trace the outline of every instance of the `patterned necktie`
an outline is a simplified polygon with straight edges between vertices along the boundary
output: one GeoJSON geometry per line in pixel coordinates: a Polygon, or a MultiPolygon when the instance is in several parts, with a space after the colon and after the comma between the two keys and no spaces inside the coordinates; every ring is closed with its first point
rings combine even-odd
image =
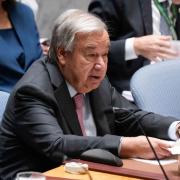
{"type": "MultiPolygon", "coordinates": [[[[160,31],[162,35],[172,35],[170,28],[165,19],[161,14],[160,21],[160,31]]],[[[169,15],[168,10],[169,2],[167,1],[165,1],[161,3],[162,6],[167,15],[168,17],[169,15]]]]}
{"type": "Polygon", "coordinates": [[[76,109],[76,111],[78,118],[79,122],[83,135],[86,135],[85,131],[84,122],[83,111],[84,99],[84,95],[79,93],[77,94],[73,97],[73,98],[76,109]]]}
{"type": "Polygon", "coordinates": [[[179,6],[179,10],[178,8],[179,13],[177,14],[176,25],[176,30],[178,38],[180,38],[180,8],[179,6]]]}

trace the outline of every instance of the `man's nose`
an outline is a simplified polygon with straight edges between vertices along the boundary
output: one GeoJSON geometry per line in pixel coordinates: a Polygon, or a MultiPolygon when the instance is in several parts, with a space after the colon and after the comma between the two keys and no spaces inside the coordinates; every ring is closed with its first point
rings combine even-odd
{"type": "Polygon", "coordinates": [[[97,59],[97,60],[95,64],[95,69],[99,70],[100,69],[104,67],[105,67],[106,63],[104,58],[101,56],[100,55],[97,59]]]}

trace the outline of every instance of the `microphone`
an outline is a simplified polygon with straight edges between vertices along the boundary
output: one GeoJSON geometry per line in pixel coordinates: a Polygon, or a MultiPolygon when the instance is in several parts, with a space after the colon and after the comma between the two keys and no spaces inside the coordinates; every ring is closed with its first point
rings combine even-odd
{"type": "Polygon", "coordinates": [[[161,164],[156,152],[149,138],[146,133],[142,124],[140,120],[149,113],[148,113],[137,118],[135,114],[135,110],[136,112],[137,110],[122,108],[116,107],[112,107],[105,110],[106,113],[113,113],[117,119],[118,118],[125,119],[125,118],[130,116],[132,115],[136,119],[137,123],[138,124],[141,131],[146,138],[151,149],[156,159],[163,174],[166,180],[170,180],[169,179],[162,165],[161,164]]]}

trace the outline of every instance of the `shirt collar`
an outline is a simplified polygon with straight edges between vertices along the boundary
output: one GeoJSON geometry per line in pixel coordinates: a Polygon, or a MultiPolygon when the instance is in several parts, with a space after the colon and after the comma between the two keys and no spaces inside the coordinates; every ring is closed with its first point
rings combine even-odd
{"type": "MultiPolygon", "coordinates": [[[[73,86],[66,81],[65,81],[69,91],[71,98],[74,97],[77,93],[78,95],[78,93],[73,86]]],[[[82,93],[84,96],[85,98],[86,93],[82,93]]]]}
{"type": "Polygon", "coordinates": [[[72,86],[66,81],[67,86],[70,94],[71,98],[75,96],[77,93],[77,92],[74,88],[73,86],[72,86]]]}

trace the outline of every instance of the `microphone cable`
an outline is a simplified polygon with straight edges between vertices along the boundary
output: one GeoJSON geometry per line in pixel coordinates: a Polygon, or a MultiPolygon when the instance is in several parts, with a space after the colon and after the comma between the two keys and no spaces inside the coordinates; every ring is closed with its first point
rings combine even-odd
{"type": "MultiPolygon", "coordinates": [[[[147,113],[143,115],[138,118],[136,117],[135,112],[139,110],[140,109],[134,110],[130,109],[130,110],[125,108],[113,107],[112,106],[111,110],[115,115],[115,117],[118,117],[118,115],[121,116],[121,114],[125,115],[127,116],[122,118],[126,118],[132,115],[136,120],[138,124],[141,131],[145,136],[156,159],[163,174],[166,180],[170,180],[169,179],[162,165],[161,164],[156,152],[148,136],[147,135],[141,122],[141,119],[145,117],[147,115],[151,113],[147,113]]],[[[110,112],[110,110],[108,110],[105,112],[110,112]]]]}

